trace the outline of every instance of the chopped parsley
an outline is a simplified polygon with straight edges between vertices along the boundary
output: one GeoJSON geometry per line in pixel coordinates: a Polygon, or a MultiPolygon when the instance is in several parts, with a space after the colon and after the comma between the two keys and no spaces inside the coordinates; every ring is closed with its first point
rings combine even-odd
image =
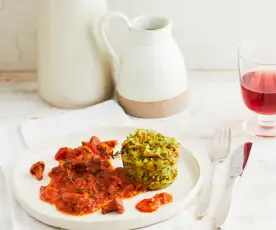
{"type": "Polygon", "coordinates": [[[89,197],[90,198],[94,198],[94,194],[90,194],[89,197]]]}
{"type": "Polygon", "coordinates": [[[90,181],[88,178],[84,178],[84,179],[86,182],[87,183],[91,182],[90,181]]]}
{"type": "Polygon", "coordinates": [[[65,164],[68,165],[72,164],[72,162],[68,160],[66,160],[65,164]]]}
{"type": "Polygon", "coordinates": [[[111,154],[110,154],[112,158],[113,159],[114,159],[118,158],[121,153],[118,151],[114,153],[113,151],[111,154]]]}
{"type": "Polygon", "coordinates": [[[65,169],[66,167],[66,169],[70,168],[70,167],[72,164],[72,162],[68,160],[66,160],[63,165],[65,169]]]}

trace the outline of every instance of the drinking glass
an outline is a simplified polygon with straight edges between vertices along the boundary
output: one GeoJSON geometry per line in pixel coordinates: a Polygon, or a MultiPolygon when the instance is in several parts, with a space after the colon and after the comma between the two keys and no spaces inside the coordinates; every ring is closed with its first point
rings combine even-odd
{"type": "Polygon", "coordinates": [[[239,57],[239,72],[241,89],[243,100],[248,109],[256,113],[257,115],[251,119],[246,120],[244,123],[244,129],[251,135],[263,137],[276,137],[276,43],[264,42],[248,42],[241,45],[240,44],[238,53],[239,57]]]}

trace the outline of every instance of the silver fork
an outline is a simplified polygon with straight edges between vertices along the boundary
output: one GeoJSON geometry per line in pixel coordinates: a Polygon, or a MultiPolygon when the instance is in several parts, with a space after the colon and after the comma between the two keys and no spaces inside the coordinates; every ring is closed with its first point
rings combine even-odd
{"type": "Polygon", "coordinates": [[[199,204],[197,207],[196,213],[197,219],[202,219],[207,213],[208,208],[210,204],[211,196],[213,188],[213,181],[214,173],[216,165],[226,159],[230,152],[231,140],[231,129],[229,128],[220,128],[216,130],[216,131],[213,142],[209,151],[209,157],[212,163],[211,170],[211,171],[208,178],[207,177],[207,182],[200,192],[199,204]]]}

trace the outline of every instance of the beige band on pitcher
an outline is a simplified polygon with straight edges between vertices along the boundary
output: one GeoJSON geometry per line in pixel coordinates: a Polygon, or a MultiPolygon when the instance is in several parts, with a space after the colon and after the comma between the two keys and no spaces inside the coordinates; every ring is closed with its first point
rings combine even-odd
{"type": "Polygon", "coordinates": [[[170,116],[180,112],[186,107],[187,97],[187,91],[185,91],[185,92],[173,98],[166,100],[158,102],[140,102],[129,100],[122,96],[117,92],[117,97],[118,101],[123,108],[127,114],[137,117],[144,118],[158,118],[170,116]]]}

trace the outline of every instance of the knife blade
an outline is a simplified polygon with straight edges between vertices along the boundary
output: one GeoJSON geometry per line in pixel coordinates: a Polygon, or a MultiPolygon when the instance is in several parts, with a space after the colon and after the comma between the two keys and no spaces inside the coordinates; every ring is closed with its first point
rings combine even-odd
{"type": "Polygon", "coordinates": [[[235,150],[231,159],[231,161],[229,171],[228,187],[224,193],[221,199],[215,212],[215,214],[214,225],[215,229],[222,229],[227,219],[229,212],[231,204],[232,194],[235,184],[237,183],[242,175],[246,165],[247,164],[251,149],[252,145],[251,141],[246,143],[241,145],[235,150]]]}

